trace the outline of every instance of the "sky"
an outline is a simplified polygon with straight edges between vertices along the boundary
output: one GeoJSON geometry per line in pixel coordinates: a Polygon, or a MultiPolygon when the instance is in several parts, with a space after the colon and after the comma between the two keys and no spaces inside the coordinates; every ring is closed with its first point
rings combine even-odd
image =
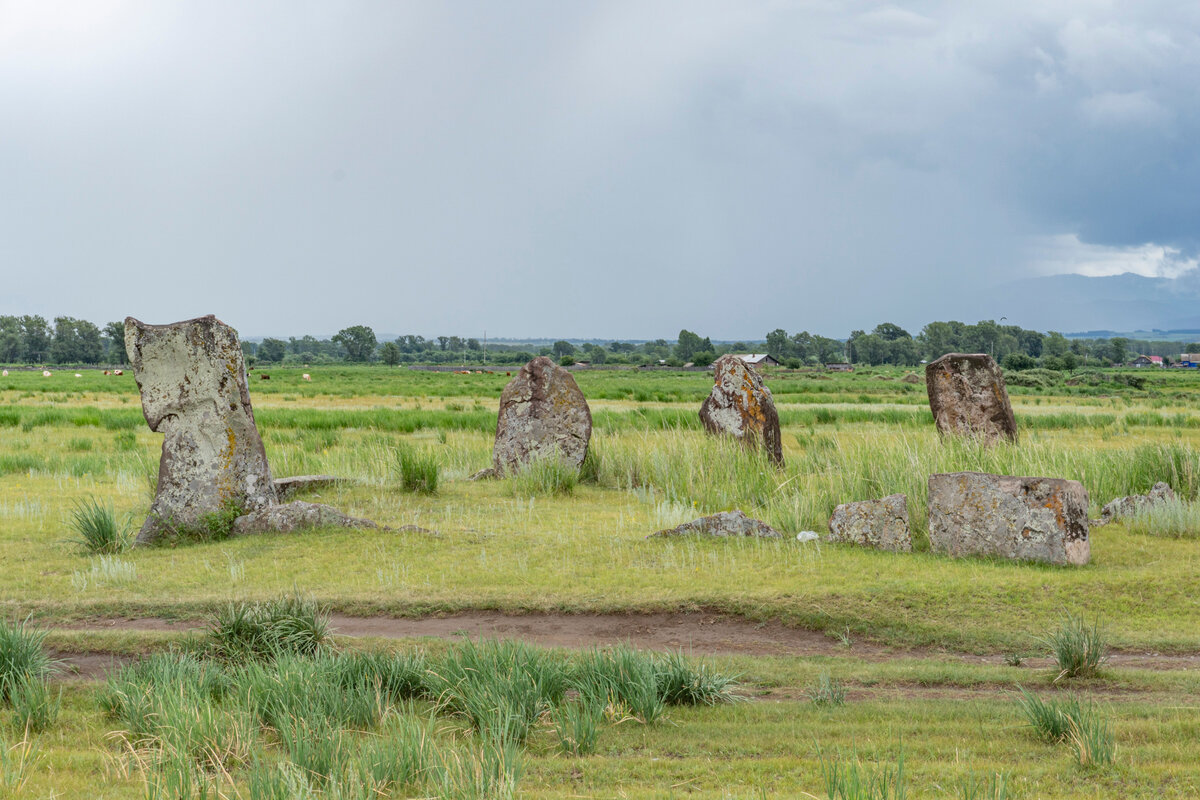
{"type": "Polygon", "coordinates": [[[1045,309],[990,308],[991,286],[1056,274],[1137,275],[1196,284],[1200,235],[1200,11],[1198,3],[1027,0],[892,3],[766,0],[423,2],[0,0],[0,314],[70,315],[102,323],[129,315],[157,324],[213,313],[247,336],[329,334],[349,325],[428,336],[674,338],[682,327],[725,340],[761,338],[774,328],[841,336],[888,319],[916,331],[928,320],[993,318],[1042,329],[1059,327],[1045,309]]]}

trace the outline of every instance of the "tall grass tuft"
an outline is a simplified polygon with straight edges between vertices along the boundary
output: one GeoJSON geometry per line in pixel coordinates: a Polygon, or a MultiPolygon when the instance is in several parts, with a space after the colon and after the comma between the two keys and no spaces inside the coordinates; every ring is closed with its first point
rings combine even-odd
{"type": "Polygon", "coordinates": [[[865,767],[857,758],[844,759],[839,750],[835,755],[827,757],[818,747],[818,756],[827,800],[903,800],[907,795],[907,786],[904,768],[904,753],[901,747],[895,765],[880,764],[874,768],[865,767]]]}
{"type": "Polygon", "coordinates": [[[61,708],[61,689],[57,696],[53,695],[45,680],[25,672],[10,689],[9,698],[13,708],[15,726],[27,731],[37,733],[47,730],[56,722],[61,708]]]}
{"type": "Polygon", "coordinates": [[[1019,686],[1021,695],[1017,700],[1018,706],[1037,736],[1048,743],[1058,743],[1066,740],[1070,733],[1072,720],[1076,720],[1082,715],[1082,706],[1078,698],[1073,696],[1063,699],[1044,700],[1019,686]]]}
{"type": "Polygon", "coordinates": [[[847,691],[844,685],[839,680],[833,679],[828,671],[822,671],[819,676],[817,681],[806,693],[812,703],[819,707],[839,707],[844,705],[847,691]]]}
{"type": "Polygon", "coordinates": [[[1059,628],[1044,639],[1056,661],[1060,671],[1055,681],[1064,678],[1086,678],[1095,676],[1107,659],[1105,638],[1097,620],[1089,626],[1082,617],[1068,614],[1059,628]]]}
{"type": "Polygon", "coordinates": [[[663,713],[666,706],[659,691],[658,672],[653,656],[635,650],[626,644],[609,649],[594,649],[581,655],[572,678],[572,684],[587,701],[609,706],[616,710],[624,709],[644,723],[654,723],[663,713]]]}
{"type": "Polygon", "coordinates": [[[1104,718],[1093,703],[1081,708],[1079,714],[1070,720],[1068,739],[1075,751],[1077,761],[1081,767],[1096,767],[1112,764],[1115,754],[1115,740],[1108,720],[1104,718]]]}
{"type": "Polygon", "coordinates": [[[579,470],[573,466],[556,457],[552,456],[535,459],[519,469],[509,477],[509,486],[512,493],[519,497],[527,497],[543,495],[572,495],[579,481],[579,470]]]}
{"type": "Polygon", "coordinates": [[[971,774],[962,779],[959,785],[959,800],[1005,800],[1009,797],[1007,781],[1007,777],[1003,772],[990,776],[979,777],[971,774]]]}
{"type": "Polygon", "coordinates": [[[118,520],[110,503],[102,503],[93,497],[77,502],[71,513],[70,526],[76,535],[68,541],[79,546],[85,553],[96,555],[109,555],[124,552],[133,544],[132,528],[127,519],[123,521],[118,520]]]}
{"type": "Polygon", "coordinates": [[[32,741],[27,732],[22,740],[11,745],[4,738],[0,738],[0,786],[7,790],[12,797],[20,796],[31,775],[33,769],[41,758],[37,744],[32,741]]]}
{"type": "Polygon", "coordinates": [[[28,618],[24,621],[11,623],[0,621],[0,701],[10,701],[18,687],[27,680],[43,681],[49,674],[53,665],[43,646],[48,631],[31,627],[28,618]]]}
{"type": "Polygon", "coordinates": [[[260,603],[237,602],[228,604],[218,614],[208,635],[209,647],[214,656],[228,662],[269,659],[284,654],[312,655],[330,646],[329,613],[314,600],[292,594],[260,603]]]}
{"type": "Polygon", "coordinates": [[[1182,501],[1177,499],[1148,505],[1138,510],[1127,522],[1129,530],[1136,534],[1182,539],[1200,537],[1200,503],[1182,501]]]}
{"type": "Polygon", "coordinates": [[[742,698],[731,691],[738,684],[735,677],[715,673],[704,663],[695,664],[678,652],[673,652],[655,658],[656,682],[658,694],[666,705],[713,705],[738,701],[742,698]]]}
{"type": "Polygon", "coordinates": [[[395,451],[395,468],[399,475],[402,487],[406,491],[429,495],[437,494],[438,488],[440,463],[437,454],[419,451],[409,445],[399,445],[395,451]]]}

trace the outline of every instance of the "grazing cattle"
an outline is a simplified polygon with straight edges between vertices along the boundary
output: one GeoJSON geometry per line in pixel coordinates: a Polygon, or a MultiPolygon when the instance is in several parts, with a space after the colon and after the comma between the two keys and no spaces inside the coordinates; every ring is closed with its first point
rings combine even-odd
{"type": "Polygon", "coordinates": [[[310,381],[312,380],[310,374],[306,373],[304,373],[301,378],[305,381],[310,381]]]}
{"type": "Polygon", "coordinates": [[[112,373],[117,376],[121,376],[123,375],[123,371],[121,370],[116,370],[112,373]]]}
{"type": "Polygon", "coordinates": [[[110,375],[110,371],[108,370],[104,370],[102,374],[106,376],[110,375]]]}
{"type": "Polygon", "coordinates": [[[260,375],[260,379],[263,380],[270,380],[270,375],[264,373],[260,375]]]}
{"type": "Polygon", "coordinates": [[[45,377],[49,377],[51,376],[51,372],[47,370],[44,370],[42,374],[44,378],[45,377]]]}
{"type": "Polygon", "coordinates": [[[76,373],[75,372],[74,377],[79,378],[83,377],[81,373],[76,373]]]}
{"type": "Polygon", "coordinates": [[[7,377],[8,375],[9,374],[7,369],[6,369],[2,371],[2,375],[3,377],[7,377]]]}

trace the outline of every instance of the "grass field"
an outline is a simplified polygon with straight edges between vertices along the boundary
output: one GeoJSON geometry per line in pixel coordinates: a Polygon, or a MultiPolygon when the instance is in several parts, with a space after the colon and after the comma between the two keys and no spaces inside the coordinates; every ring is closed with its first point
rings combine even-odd
{"type": "MultiPolygon", "coordinates": [[[[904,370],[782,374],[769,379],[783,423],[784,469],[702,433],[695,413],[712,382],[704,373],[601,371],[576,374],[596,420],[591,460],[581,482],[562,494],[532,481],[466,481],[488,463],[503,373],[463,375],[369,368],[270,370],[271,381],[251,380],[256,416],[275,476],[329,472],[354,481],[322,492],[319,500],[395,528],[415,524],[428,532],[331,531],[227,540],[88,556],[74,543],[69,519],[80,502],[97,500],[138,526],[149,504],[161,438],[146,429],[132,375],[15,372],[0,380],[0,596],[8,621],[26,618],[48,628],[129,617],[201,617],[233,601],[265,600],[296,589],[345,614],[414,616],[470,610],[569,614],[697,611],[826,633],[831,653],[796,657],[711,655],[707,661],[726,674],[740,674],[747,703],[670,709],[664,722],[607,721],[594,754],[566,756],[558,751],[551,714],[539,719],[523,748],[516,794],[527,797],[893,797],[833,788],[831,774],[880,777],[902,764],[908,797],[1189,797],[1199,794],[1200,696],[1200,529],[1116,524],[1094,531],[1091,564],[1071,569],[977,559],[953,560],[927,552],[924,484],[930,472],[966,469],[1079,479],[1089,491],[1093,517],[1106,501],[1168,480],[1189,504],[1200,494],[1200,376],[1181,371],[1138,373],[1141,389],[1112,374],[1011,390],[1022,442],[989,450],[938,440],[920,384],[904,383],[904,370]],[[823,531],[836,503],[907,493],[917,552],[903,556],[794,540],[800,530],[823,531]],[[1016,705],[1018,683],[1050,697],[1094,697],[1117,745],[1112,764],[1083,765],[1069,745],[1039,742],[1016,705]],[[1149,667],[1110,665],[1094,678],[1059,681],[1048,664],[1007,666],[1000,656],[1045,657],[1044,639],[1069,613],[1100,621],[1113,649],[1164,655],[1149,667]],[[764,518],[790,536],[779,542],[646,540],[648,532],[729,507],[764,518]],[[438,465],[436,494],[405,492],[396,456],[402,448],[438,465]],[[819,706],[808,698],[823,674],[847,690],[845,705],[819,706]]],[[[94,681],[65,683],[59,720],[41,734],[3,727],[0,797],[148,797],[153,780],[123,753],[94,681]]],[[[52,631],[48,643],[62,652],[159,650],[180,638],[174,634],[52,631]]],[[[467,753],[478,744],[457,718],[438,717],[435,738],[467,753]]],[[[250,764],[241,764],[222,785],[225,796],[253,797],[250,764]]],[[[442,642],[345,642],[340,646],[440,650],[442,642]]],[[[425,786],[382,796],[454,796],[450,789],[425,786]]],[[[329,785],[306,796],[294,787],[280,797],[337,796],[329,785]]],[[[269,732],[262,746],[276,759],[281,746],[269,732]]]]}

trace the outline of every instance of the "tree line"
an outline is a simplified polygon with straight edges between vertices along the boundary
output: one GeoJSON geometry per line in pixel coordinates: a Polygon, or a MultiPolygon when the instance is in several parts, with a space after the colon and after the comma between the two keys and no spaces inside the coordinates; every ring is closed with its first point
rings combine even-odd
{"type": "MultiPolygon", "coordinates": [[[[845,361],[867,365],[915,366],[949,352],[988,352],[1008,369],[1022,369],[1038,366],[1069,370],[1087,364],[1122,364],[1139,354],[1163,356],[1168,363],[1181,352],[1200,352],[1200,344],[1112,337],[1068,338],[1058,331],[1045,333],[987,320],[971,324],[954,321],[930,322],[915,336],[894,323],[883,322],[870,331],[856,330],[845,340],[775,329],[758,342],[713,343],[710,338],[685,329],[673,340],[573,344],[563,339],[533,350],[529,345],[494,343],[483,344],[477,337],[404,335],[381,343],[370,326],[357,325],[344,328],[332,337],[320,339],[311,335],[241,342],[250,363],[293,365],[378,362],[392,366],[404,363],[516,365],[542,354],[569,365],[581,360],[594,364],[706,366],[724,353],[766,352],[786,366],[796,368],[845,361]]],[[[50,322],[38,315],[0,316],[0,364],[122,364],[126,361],[123,321],[110,322],[101,327],[85,320],[62,316],[50,322]]]]}

